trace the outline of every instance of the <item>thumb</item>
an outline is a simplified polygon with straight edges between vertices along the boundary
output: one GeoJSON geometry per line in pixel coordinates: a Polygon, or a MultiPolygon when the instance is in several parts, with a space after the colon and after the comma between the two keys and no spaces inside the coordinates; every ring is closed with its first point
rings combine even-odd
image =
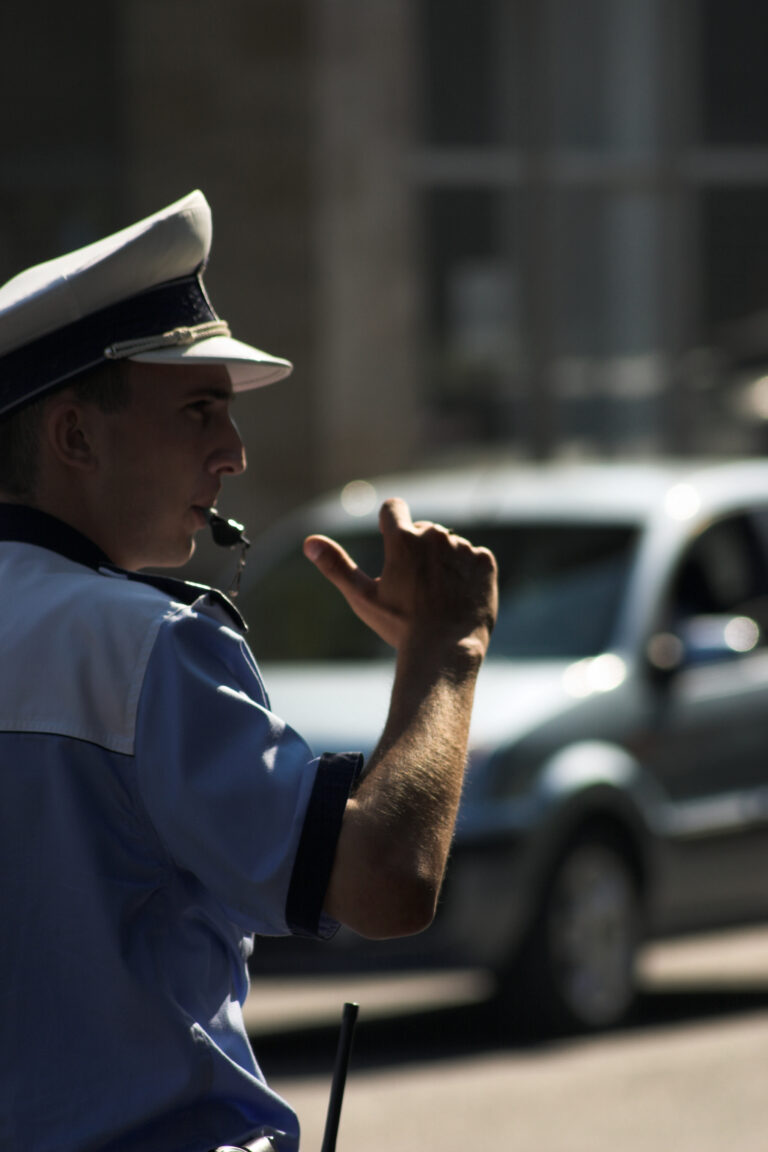
{"type": "Polygon", "coordinates": [[[306,538],[303,545],[304,554],[333,585],[348,599],[364,594],[376,583],[360,569],[341,545],[325,536],[314,535],[306,538]]]}

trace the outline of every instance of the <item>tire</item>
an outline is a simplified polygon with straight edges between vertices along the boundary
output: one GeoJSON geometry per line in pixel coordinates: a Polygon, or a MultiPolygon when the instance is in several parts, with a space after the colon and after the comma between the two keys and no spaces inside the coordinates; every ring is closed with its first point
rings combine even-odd
{"type": "Polygon", "coordinates": [[[641,909],[639,881],[628,856],[610,834],[583,834],[568,846],[549,875],[534,922],[512,967],[507,971],[502,992],[507,1010],[523,1024],[552,1032],[588,1032],[609,1028],[622,1022],[629,1014],[635,998],[635,962],[640,935],[641,909]]]}

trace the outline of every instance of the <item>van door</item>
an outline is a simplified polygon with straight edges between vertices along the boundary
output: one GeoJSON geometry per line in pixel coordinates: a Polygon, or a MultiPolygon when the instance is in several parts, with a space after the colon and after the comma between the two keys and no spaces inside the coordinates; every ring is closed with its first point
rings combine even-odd
{"type": "MultiPolygon", "coordinates": [[[[768,568],[761,527],[756,517],[741,513],[715,522],[690,543],[672,579],[666,609],[666,630],[681,637],[706,627],[707,619],[744,617],[758,626],[736,626],[732,649],[714,644],[710,652],[700,646],[683,657],[682,664],[659,689],[649,767],[657,777],[667,798],[660,882],[660,911],[666,926],[711,926],[768,914],[768,608],[768,568]]],[[[761,513],[768,527],[768,512],[761,513]]]]}

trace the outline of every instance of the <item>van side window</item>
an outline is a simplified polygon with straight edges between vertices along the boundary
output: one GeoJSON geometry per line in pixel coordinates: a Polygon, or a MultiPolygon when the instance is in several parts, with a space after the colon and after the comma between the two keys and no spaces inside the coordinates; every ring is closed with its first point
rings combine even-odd
{"type": "Polygon", "coordinates": [[[715,614],[750,616],[760,625],[763,641],[768,627],[768,572],[763,545],[748,516],[741,514],[720,520],[703,531],[690,545],[679,566],[671,587],[670,606],[672,620],[678,622],[695,616],[715,614]]]}

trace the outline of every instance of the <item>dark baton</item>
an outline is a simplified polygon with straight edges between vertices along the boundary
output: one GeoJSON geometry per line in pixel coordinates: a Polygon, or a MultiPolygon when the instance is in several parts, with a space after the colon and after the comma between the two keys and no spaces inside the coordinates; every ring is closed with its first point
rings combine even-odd
{"type": "Polygon", "coordinates": [[[344,1006],[329,1101],[328,1110],[321,1152],[335,1152],[341,1110],[355,1026],[358,1013],[358,1004],[347,1002],[344,1006]]]}

